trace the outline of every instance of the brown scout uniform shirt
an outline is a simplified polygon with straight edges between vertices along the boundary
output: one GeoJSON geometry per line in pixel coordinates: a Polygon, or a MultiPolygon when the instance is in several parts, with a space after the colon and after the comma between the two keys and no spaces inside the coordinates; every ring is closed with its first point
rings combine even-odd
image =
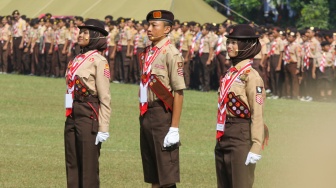
{"type": "MultiPolygon", "coordinates": [[[[201,41],[203,37],[204,38],[203,47],[203,52],[201,53],[208,53],[210,52],[210,48],[213,48],[214,46],[213,47],[214,43],[214,38],[211,38],[213,37],[209,34],[211,33],[208,34],[205,36],[200,37],[199,40],[199,45],[201,45],[201,41]]],[[[199,48],[201,47],[199,46],[198,46],[199,48]]]]}
{"type": "Polygon", "coordinates": [[[317,60],[315,64],[317,68],[319,67],[321,60],[322,62],[323,54],[325,55],[325,62],[324,66],[327,67],[332,67],[333,65],[334,60],[335,62],[335,57],[331,51],[327,52],[322,51],[316,54],[317,60]]]}
{"type": "MultiPolygon", "coordinates": [[[[178,73],[183,70],[183,58],[180,54],[180,53],[173,44],[169,44],[163,48],[151,65],[151,74],[155,74],[158,78],[166,88],[170,91],[182,90],[186,88],[183,73],[178,73]]],[[[148,91],[148,102],[150,102],[154,101],[158,99],[156,95],[149,88],[148,91]]],[[[168,39],[169,38],[165,38],[159,42],[156,46],[160,48],[165,44],[168,39]]],[[[144,60],[142,63],[143,63],[144,66],[144,60]]]]}
{"type": "Polygon", "coordinates": [[[263,55],[266,55],[267,53],[267,47],[265,41],[261,39],[259,39],[259,41],[261,45],[261,49],[259,53],[253,58],[256,59],[261,59],[263,55]]]}
{"type": "MultiPolygon", "coordinates": [[[[288,63],[297,63],[297,68],[299,69],[301,66],[301,48],[302,48],[300,44],[295,42],[293,42],[287,45],[289,45],[288,49],[289,47],[289,56],[292,61],[288,63]]],[[[283,59],[284,61],[286,57],[285,51],[284,50],[283,59]]]]}
{"type": "Polygon", "coordinates": [[[64,26],[60,29],[59,30],[59,35],[58,42],[59,46],[61,44],[65,44],[66,41],[69,40],[70,36],[69,38],[69,30],[64,26]]]}
{"type": "Polygon", "coordinates": [[[131,31],[129,27],[125,27],[124,29],[120,29],[119,34],[119,39],[121,39],[121,41],[122,46],[127,46],[128,44],[128,40],[131,40],[131,31]],[[121,38],[121,37],[123,33],[123,37],[121,38]]]}
{"type": "MultiPolygon", "coordinates": [[[[98,53],[97,53],[86,59],[83,63],[78,69],[76,73],[75,73],[83,83],[86,87],[91,95],[98,97],[100,104],[98,122],[99,120],[99,127],[98,132],[109,132],[109,127],[111,111],[111,106],[110,85],[109,78],[105,74],[105,69],[109,69],[108,63],[106,59],[98,53]]],[[[86,55],[92,53],[92,50],[83,54],[86,55]]]]}
{"type": "Polygon", "coordinates": [[[26,31],[26,21],[21,18],[20,17],[18,21],[15,21],[15,19],[13,25],[12,29],[13,37],[23,37],[23,32],[26,31]],[[16,30],[16,34],[15,32],[16,30]]]}
{"type": "Polygon", "coordinates": [[[10,26],[7,24],[1,28],[0,29],[0,42],[9,41],[11,36],[11,33],[10,26]]]}
{"type": "Polygon", "coordinates": [[[181,33],[181,35],[179,39],[179,43],[180,41],[182,36],[184,35],[184,40],[182,44],[182,49],[183,51],[187,51],[189,50],[189,46],[191,46],[192,42],[192,36],[190,32],[189,33],[189,29],[185,34],[181,33]]]}
{"type": "Polygon", "coordinates": [[[309,41],[310,50],[310,54],[309,58],[313,58],[316,59],[316,56],[319,51],[321,51],[321,49],[319,41],[314,37],[310,40],[309,41]]]}
{"type": "MultiPolygon", "coordinates": [[[[234,81],[229,90],[229,93],[232,92],[243,102],[246,104],[251,114],[251,133],[252,147],[250,150],[250,152],[257,154],[261,153],[264,136],[264,129],[263,112],[264,102],[266,98],[266,95],[263,81],[256,70],[251,67],[251,68],[247,70],[243,73],[234,81]],[[263,101],[258,103],[256,98],[257,96],[262,98],[263,101]],[[258,88],[262,89],[258,92],[258,88]]],[[[238,71],[247,64],[251,60],[244,60],[239,62],[235,67],[238,71]]],[[[236,117],[227,109],[227,113],[228,117],[236,117]]]]}
{"type": "Polygon", "coordinates": [[[52,43],[52,42],[54,39],[54,30],[50,27],[46,29],[45,32],[45,42],[48,43],[52,43]]]}
{"type": "Polygon", "coordinates": [[[115,26],[113,29],[113,31],[112,29],[109,33],[110,40],[109,41],[109,46],[115,46],[117,41],[116,42],[116,37],[118,34],[118,30],[115,26]]]}
{"type": "MultiPolygon", "coordinates": [[[[282,37],[278,37],[275,39],[276,43],[276,44],[274,52],[275,55],[280,55],[280,51],[281,53],[284,49],[284,43],[282,39],[280,38],[282,37]]],[[[273,41],[274,42],[273,40],[271,43],[270,49],[271,48],[270,50],[272,50],[273,41]]]]}

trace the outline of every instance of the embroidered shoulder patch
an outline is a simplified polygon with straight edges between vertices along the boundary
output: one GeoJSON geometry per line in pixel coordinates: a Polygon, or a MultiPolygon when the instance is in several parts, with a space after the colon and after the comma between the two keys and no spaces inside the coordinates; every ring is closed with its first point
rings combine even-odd
{"type": "Polygon", "coordinates": [[[110,72],[109,65],[107,64],[105,64],[104,72],[104,76],[108,78],[109,80],[110,78],[110,72]]]}
{"type": "Polygon", "coordinates": [[[263,99],[262,95],[258,94],[256,96],[256,102],[261,105],[263,104],[263,99]]]}
{"type": "Polygon", "coordinates": [[[262,91],[263,87],[259,86],[257,86],[256,89],[256,93],[258,94],[262,94],[262,91]]]}
{"type": "Polygon", "coordinates": [[[178,62],[178,67],[177,71],[178,75],[183,77],[184,76],[183,67],[183,62],[178,62]]]}

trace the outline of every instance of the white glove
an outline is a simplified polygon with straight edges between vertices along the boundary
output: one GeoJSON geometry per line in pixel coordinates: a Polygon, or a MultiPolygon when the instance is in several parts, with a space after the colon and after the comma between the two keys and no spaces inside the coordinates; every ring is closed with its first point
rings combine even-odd
{"type": "Polygon", "coordinates": [[[169,131],[166,136],[165,136],[163,145],[164,147],[168,147],[173,145],[179,142],[179,135],[178,128],[172,127],[171,128],[170,126],[169,131]]]}
{"type": "Polygon", "coordinates": [[[109,133],[107,132],[98,132],[97,136],[96,137],[95,145],[98,145],[99,142],[103,142],[107,140],[109,137],[109,133]]]}
{"type": "Polygon", "coordinates": [[[247,156],[247,158],[245,164],[246,165],[250,164],[248,163],[255,164],[256,164],[258,160],[259,161],[260,160],[262,156],[257,154],[255,154],[251,152],[249,152],[247,156]]]}

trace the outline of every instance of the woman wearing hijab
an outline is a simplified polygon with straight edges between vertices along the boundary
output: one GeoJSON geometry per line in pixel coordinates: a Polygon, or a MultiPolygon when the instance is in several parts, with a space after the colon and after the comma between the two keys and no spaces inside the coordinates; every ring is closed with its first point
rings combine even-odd
{"type": "Polygon", "coordinates": [[[110,103],[111,99],[109,85],[110,74],[107,60],[101,55],[102,51],[106,49],[106,37],[108,33],[101,22],[92,18],[86,21],[84,26],[79,26],[80,32],[78,39],[78,43],[81,49],[79,53],[73,60],[69,62],[66,73],[66,82],[67,88],[65,104],[66,108],[66,118],[64,134],[67,181],[67,187],[99,187],[99,163],[98,161],[100,154],[101,143],[109,137],[109,125],[111,109],[110,103]]]}
{"type": "Polygon", "coordinates": [[[262,79],[256,70],[252,68],[253,57],[259,53],[261,46],[253,28],[246,24],[240,24],[231,27],[228,35],[224,35],[227,37],[227,52],[232,62],[232,66],[228,71],[226,75],[221,77],[220,84],[218,102],[216,146],[215,147],[215,153],[217,180],[217,184],[219,188],[252,188],[254,177],[255,163],[261,159],[261,153],[264,137],[263,104],[265,97],[264,85],[262,79]]]}

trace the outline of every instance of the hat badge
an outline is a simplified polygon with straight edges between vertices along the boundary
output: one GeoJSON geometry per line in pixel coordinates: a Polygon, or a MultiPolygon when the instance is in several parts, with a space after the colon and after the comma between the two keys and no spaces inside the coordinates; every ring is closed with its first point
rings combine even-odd
{"type": "Polygon", "coordinates": [[[230,29],[229,34],[233,33],[233,29],[230,29]]]}
{"type": "Polygon", "coordinates": [[[153,18],[162,18],[162,14],[161,11],[157,11],[153,12],[153,18]]]}

